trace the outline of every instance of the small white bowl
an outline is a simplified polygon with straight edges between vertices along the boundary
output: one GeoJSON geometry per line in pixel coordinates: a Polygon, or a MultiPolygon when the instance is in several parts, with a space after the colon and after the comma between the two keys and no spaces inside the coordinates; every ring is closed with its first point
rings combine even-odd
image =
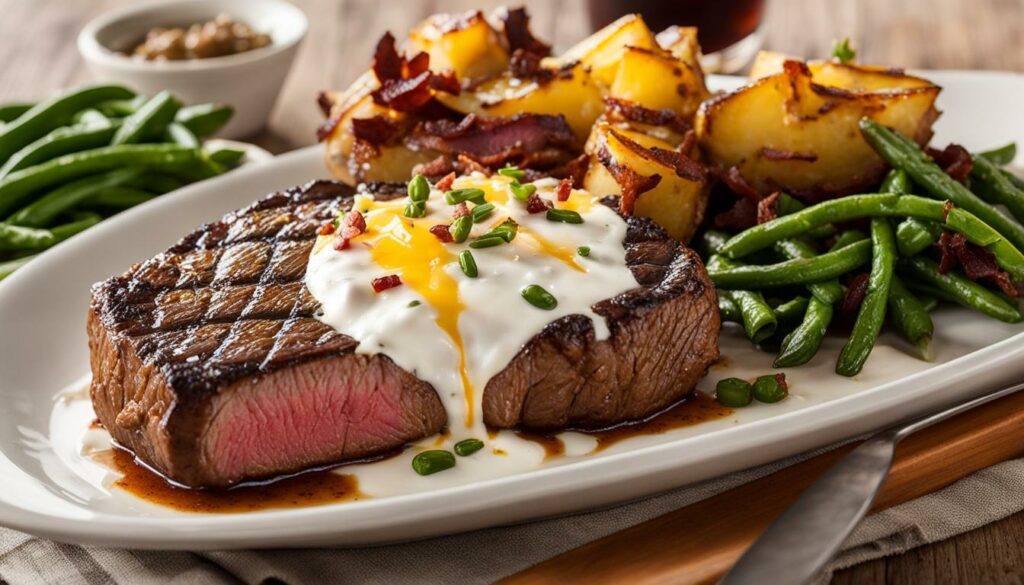
{"type": "Polygon", "coordinates": [[[87,24],[78,35],[78,48],[94,77],[99,81],[123,84],[144,95],[152,95],[167,89],[186,104],[215,102],[234,105],[235,113],[231,121],[218,135],[228,138],[238,138],[252,135],[264,127],[308,28],[308,20],[301,10],[283,0],[163,0],[136,4],[102,15],[87,24]],[[183,26],[210,21],[222,13],[270,36],[273,42],[266,47],[223,57],[174,61],[147,61],[133,58],[123,53],[130,50],[154,27],[183,26]]]}

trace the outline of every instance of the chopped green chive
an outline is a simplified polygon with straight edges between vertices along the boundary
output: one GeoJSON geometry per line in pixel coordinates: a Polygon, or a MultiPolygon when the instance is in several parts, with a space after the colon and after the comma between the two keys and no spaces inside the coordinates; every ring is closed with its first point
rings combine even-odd
{"type": "Polygon", "coordinates": [[[556,298],[542,287],[535,284],[531,284],[521,289],[521,294],[525,300],[534,306],[544,310],[551,310],[557,307],[558,302],[556,298]]]}
{"type": "Polygon", "coordinates": [[[407,307],[412,308],[421,305],[421,301],[417,300],[413,300],[408,303],[407,307]]]}
{"type": "Polygon", "coordinates": [[[457,442],[454,446],[454,450],[457,455],[465,457],[471,455],[484,447],[484,442],[478,439],[470,438],[457,442]]]}
{"type": "Polygon", "coordinates": [[[464,215],[464,216],[456,218],[449,227],[449,231],[455,243],[463,243],[468,239],[473,225],[473,219],[471,215],[464,215]]]}
{"type": "Polygon", "coordinates": [[[482,189],[469,188],[467,189],[460,189],[449,191],[445,194],[445,201],[450,205],[456,205],[463,202],[468,201],[479,204],[485,204],[485,193],[482,189]]]}
{"type": "Polygon", "coordinates": [[[429,198],[430,192],[430,185],[426,178],[422,175],[418,174],[409,182],[407,189],[408,195],[411,200],[415,202],[424,202],[429,198]]]}
{"type": "Polygon", "coordinates": [[[577,249],[578,256],[579,255],[584,257],[588,257],[590,254],[590,247],[588,246],[579,246],[577,249]]]}
{"type": "Polygon", "coordinates": [[[415,472],[425,476],[455,467],[455,457],[451,452],[442,450],[430,450],[419,453],[412,459],[412,466],[415,472]]]}
{"type": "Polygon", "coordinates": [[[413,218],[420,218],[425,216],[426,212],[426,205],[424,201],[413,201],[405,205],[403,212],[406,217],[413,218]]]}
{"type": "Polygon", "coordinates": [[[491,237],[499,237],[506,242],[510,242],[516,237],[518,230],[518,224],[510,218],[481,236],[481,239],[491,237]]]}
{"type": "Polygon", "coordinates": [[[478,269],[474,258],[470,250],[463,250],[459,255],[459,263],[461,268],[465,275],[471,278],[476,278],[478,275],[478,269]]]}
{"type": "Polygon", "coordinates": [[[758,377],[753,384],[753,397],[760,402],[767,403],[772,403],[780,401],[788,396],[788,388],[785,382],[784,374],[766,375],[758,377]]]}
{"type": "Polygon", "coordinates": [[[850,45],[850,41],[848,37],[842,38],[844,39],[834,41],[832,49],[832,57],[836,59],[841,63],[847,63],[853,61],[856,57],[856,52],[850,45]]]}
{"type": "Polygon", "coordinates": [[[503,238],[496,236],[490,236],[484,237],[482,236],[469,244],[469,248],[478,249],[499,246],[507,242],[503,238]]]}
{"type": "Polygon", "coordinates": [[[584,221],[581,215],[577,211],[554,209],[549,209],[546,213],[546,219],[550,221],[574,224],[580,224],[584,221]]]}
{"type": "Polygon", "coordinates": [[[732,407],[744,407],[750,404],[753,399],[753,386],[748,382],[738,378],[727,378],[719,381],[716,386],[716,398],[718,402],[725,406],[732,407]]]}
{"type": "Polygon", "coordinates": [[[514,198],[520,201],[527,201],[536,190],[536,186],[532,184],[523,185],[516,181],[511,183],[509,187],[514,198]]]}
{"type": "Polygon", "coordinates": [[[495,207],[493,203],[485,203],[480,205],[475,206],[471,211],[474,223],[478,223],[490,215],[494,211],[495,207]]]}
{"type": "Polygon", "coordinates": [[[508,164],[505,166],[498,170],[498,174],[502,176],[510,177],[517,181],[522,181],[525,177],[525,173],[514,166],[508,164]]]}

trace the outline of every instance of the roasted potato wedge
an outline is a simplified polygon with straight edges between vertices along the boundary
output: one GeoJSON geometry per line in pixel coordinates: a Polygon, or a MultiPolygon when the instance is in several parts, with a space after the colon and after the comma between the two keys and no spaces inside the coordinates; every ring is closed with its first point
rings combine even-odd
{"type": "MultiPolygon", "coordinates": [[[[906,74],[900,70],[882,66],[844,63],[833,61],[812,61],[807,63],[814,84],[850,90],[869,91],[880,91],[896,89],[906,89],[932,86],[931,81],[906,74]]],[[[757,55],[749,77],[756,79],[783,72],[785,60],[795,60],[781,53],[762,51],[757,55]]]]}
{"type": "Polygon", "coordinates": [[[586,139],[593,124],[602,112],[604,107],[601,93],[582,64],[578,64],[570,69],[558,72],[548,81],[525,80],[516,78],[507,73],[495,79],[483,82],[472,92],[463,92],[457,96],[449,94],[438,94],[436,98],[449,108],[465,114],[474,113],[481,116],[509,116],[521,113],[563,115],[581,143],[586,139]]]}
{"type": "Polygon", "coordinates": [[[932,135],[931,127],[938,114],[934,104],[940,88],[922,79],[850,65],[831,63],[818,64],[819,75],[843,86],[825,86],[815,82],[815,75],[806,64],[790,60],[785,62],[783,71],[760,79],[740,89],[704,102],[697,114],[695,127],[700,145],[709,163],[723,171],[735,166],[744,180],[762,195],[781,189],[808,200],[844,194],[867,188],[879,180],[887,167],[860,135],[857,123],[864,116],[870,117],[912,138],[923,146],[932,135]]]}
{"type": "Polygon", "coordinates": [[[413,28],[409,35],[410,52],[424,51],[430,56],[430,68],[435,71],[452,70],[460,80],[471,80],[496,75],[506,69],[510,58],[507,50],[501,43],[498,35],[479,10],[460,15],[434,15],[413,28]]]}
{"type": "Polygon", "coordinates": [[[605,123],[597,123],[588,142],[588,151],[592,158],[584,180],[584,188],[596,195],[620,195],[630,199],[629,184],[624,188],[617,176],[633,174],[638,178],[660,177],[654,187],[637,195],[630,201],[624,201],[625,211],[635,215],[649,217],[667,230],[673,237],[685,242],[690,239],[703,219],[710,183],[700,166],[684,157],[685,169],[672,164],[672,159],[679,156],[671,144],[641,132],[633,131],[605,123]]]}
{"type": "Polygon", "coordinates": [[[699,65],[695,68],[662,49],[644,49],[628,46],[623,49],[614,80],[608,91],[609,96],[635,103],[648,109],[669,109],[679,113],[683,118],[689,120],[696,112],[701,102],[709,96],[699,65]]]}
{"type": "Polygon", "coordinates": [[[597,82],[607,88],[613,83],[619,64],[626,47],[654,50],[659,47],[654,35],[637,13],[624,16],[570,48],[555,61],[561,65],[578,62],[586,66],[597,82]]]}

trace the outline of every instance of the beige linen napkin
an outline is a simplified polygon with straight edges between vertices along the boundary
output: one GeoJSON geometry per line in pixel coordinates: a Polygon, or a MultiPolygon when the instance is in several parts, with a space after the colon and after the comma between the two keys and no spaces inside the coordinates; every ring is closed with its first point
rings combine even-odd
{"type": "MultiPolygon", "coordinates": [[[[607,510],[399,545],[358,549],[312,549],[212,552],[179,552],[137,551],[74,546],[40,539],[11,530],[0,529],[0,583],[15,585],[43,583],[69,585],[111,583],[145,585],[152,583],[213,584],[231,583],[266,584],[366,583],[395,585],[409,583],[488,583],[585,543],[758,478],[818,453],[814,453],[730,475],[607,510]]],[[[1024,458],[987,468],[945,489],[869,517],[850,538],[831,570],[843,568],[966,532],[1024,509],[1024,458]]]]}

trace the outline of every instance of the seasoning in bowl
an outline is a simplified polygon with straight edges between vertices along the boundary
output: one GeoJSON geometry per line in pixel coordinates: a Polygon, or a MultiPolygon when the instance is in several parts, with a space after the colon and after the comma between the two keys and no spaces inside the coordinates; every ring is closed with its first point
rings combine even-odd
{"type": "Polygon", "coordinates": [[[182,28],[152,28],[143,41],[131,51],[134,57],[146,60],[175,60],[204,59],[231,55],[265,47],[271,43],[271,36],[256,31],[244,23],[234,21],[230,16],[222,14],[211,21],[182,28]]]}

